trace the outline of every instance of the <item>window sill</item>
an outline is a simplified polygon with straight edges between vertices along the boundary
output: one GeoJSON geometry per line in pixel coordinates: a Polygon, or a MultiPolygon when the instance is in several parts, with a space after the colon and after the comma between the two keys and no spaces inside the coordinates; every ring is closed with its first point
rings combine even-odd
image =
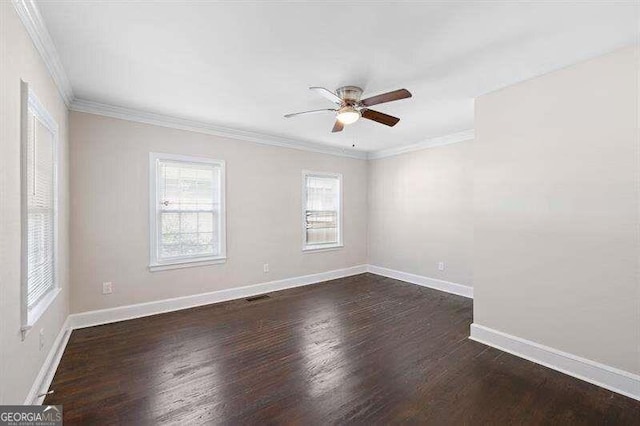
{"type": "Polygon", "coordinates": [[[206,266],[211,265],[222,264],[226,262],[226,257],[220,257],[222,258],[217,258],[202,260],[192,260],[180,261],[172,263],[156,264],[149,265],[149,271],[154,272],[175,269],[179,269],[193,267],[206,266]]]}
{"type": "Polygon", "coordinates": [[[30,330],[40,318],[47,310],[57,297],[62,290],[62,289],[58,287],[53,289],[46,294],[37,304],[28,311],[27,316],[27,324],[23,325],[21,329],[22,333],[23,341],[30,330]]]}
{"type": "Polygon", "coordinates": [[[335,244],[333,245],[325,245],[307,246],[303,247],[302,251],[305,252],[315,252],[332,251],[341,249],[345,246],[342,244],[335,244]]]}

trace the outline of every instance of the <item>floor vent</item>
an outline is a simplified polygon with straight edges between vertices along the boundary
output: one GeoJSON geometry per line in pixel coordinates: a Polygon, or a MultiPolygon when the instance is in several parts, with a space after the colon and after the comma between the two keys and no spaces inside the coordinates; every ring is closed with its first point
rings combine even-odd
{"type": "Polygon", "coordinates": [[[268,295],[260,295],[251,297],[244,299],[248,302],[252,302],[256,301],[270,298],[270,296],[268,295]]]}

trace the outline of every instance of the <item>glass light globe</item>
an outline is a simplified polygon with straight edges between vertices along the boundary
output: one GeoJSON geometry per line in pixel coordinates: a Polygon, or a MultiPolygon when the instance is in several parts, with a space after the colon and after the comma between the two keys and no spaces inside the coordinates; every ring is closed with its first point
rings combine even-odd
{"type": "Polygon", "coordinates": [[[344,124],[351,124],[355,122],[359,119],[361,115],[359,111],[354,108],[350,106],[345,106],[339,110],[337,116],[337,120],[344,124]]]}

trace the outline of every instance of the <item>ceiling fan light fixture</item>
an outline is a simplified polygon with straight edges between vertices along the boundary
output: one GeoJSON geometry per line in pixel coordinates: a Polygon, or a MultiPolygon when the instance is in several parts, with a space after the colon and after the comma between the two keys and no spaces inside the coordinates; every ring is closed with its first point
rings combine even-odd
{"type": "Polygon", "coordinates": [[[412,97],[411,93],[405,89],[401,89],[362,99],[361,98],[363,90],[359,87],[355,86],[346,86],[338,88],[335,94],[324,87],[309,87],[318,94],[334,103],[334,109],[328,109],[306,111],[284,115],[287,118],[303,115],[330,112],[335,114],[336,120],[332,129],[332,133],[342,132],[345,125],[349,125],[354,123],[360,119],[360,117],[391,127],[395,126],[401,119],[375,110],[370,109],[369,106],[395,101],[412,97]]]}
{"type": "Polygon", "coordinates": [[[361,115],[358,110],[351,106],[345,106],[339,110],[336,116],[337,120],[346,125],[354,123],[359,119],[361,115]]]}

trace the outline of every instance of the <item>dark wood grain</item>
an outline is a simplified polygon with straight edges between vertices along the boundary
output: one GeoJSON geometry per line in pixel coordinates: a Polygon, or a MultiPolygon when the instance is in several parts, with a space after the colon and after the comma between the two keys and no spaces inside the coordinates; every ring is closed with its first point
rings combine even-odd
{"type": "Polygon", "coordinates": [[[52,384],[55,393],[47,397],[46,404],[63,404],[65,424],[301,424],[495,424],[639,424],[640,403],[468,339],[472,313],[472,301],[464,298],[373,275],[366,274],[269,294],[270,298],[249,302],[240,300],[73,331],[52,384]]]}
{"type": "Polygon", "coordinates": [[[393,91],[367,98],[362,100],[361,103],[364,106],[371,106],[383,103],[395,101],[412,97],[412,94],[408,90],[404,89],[400,89],[393,91]]]}
{"type": "Polygon", "coordinates": [[[400,120],[399,118],[391,116],[387,114],[381,113],[381,112],[369,109],[362,110],[362,117],[391,127],[395,126],[400,120]]]}

